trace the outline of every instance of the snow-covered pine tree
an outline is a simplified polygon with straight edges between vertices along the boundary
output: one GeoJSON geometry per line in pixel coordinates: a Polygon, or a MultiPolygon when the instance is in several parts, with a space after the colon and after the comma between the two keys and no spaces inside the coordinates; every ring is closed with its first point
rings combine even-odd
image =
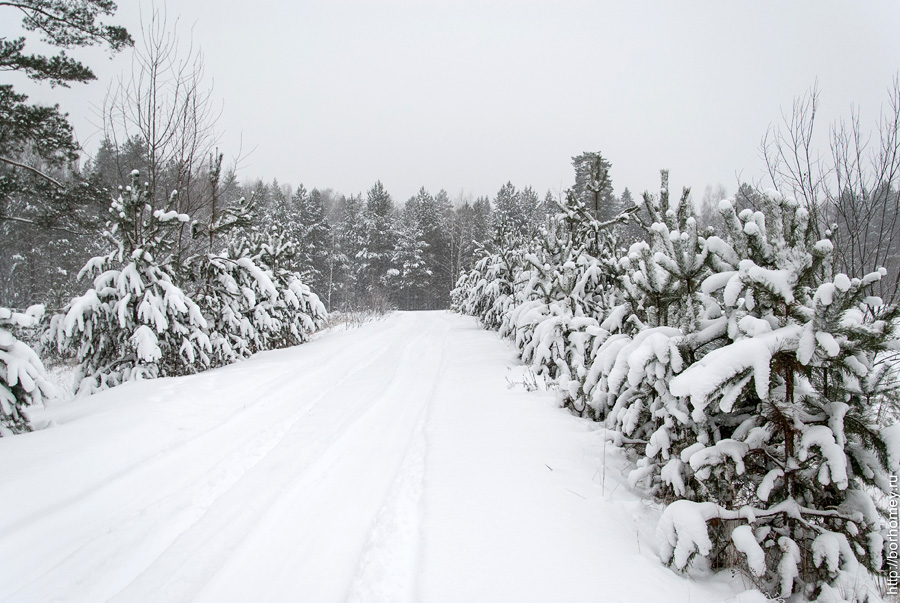
{"type": "Polygon", "coordinates": [[[421,226],[421,198],[424,188],[418,196],[410,199],[405,206],[400,220],[397,226],[397,239],[392,260],[393,268],[389,269],[386,281],[399,308],[416,310],[425,307],[433,282],[433,274],[428,265],[427,255],[429,246],[425,239],[425,234],[421,226]]]}
{"type": "Polygon", "coordinates": [[[206,320],[212,349],[210,355],[212,366],[223,366],[250,355],[261,347],[258,330],[250,318],[252,308],[260,294],[266,295],[271,281],[248,259],[232,258],[227,248],[229,240],[240,240],[240,233],[252,225],[256,213],[255,196],[248,201],[245,197],[230,201],[221,197],[219,183],[221,174],[222,154],[211,159],[208,175],[211,202],[209,222],[205,224],[195,222],[192,229],[194,237],[207,236],[207,252],[190,259],[196,292],[194,296],[206,320]]]}
{"type": "MultiPolygon", "coordinates": [[[[508,181],[497,193],[494,210],[491,214],[491,239],[484,245],[478,245],[474,253],[475,262],[472,268],[460,276],[451,295],[451,308],[462,313],[477,316],[485,328],[496,330],[501,328],[507,315],[521,300],[516,298],[516,292],[523,283],[519,282],[520,273],[523,269],[526,255],[535,250],[533,236],[541,229],[541,224],[531,220],[541,210],[523,206],[523,195],[508,181]]],[[[536,196],[528,188],[527,203],[539,203],[536,196]]],[[[475,205],[486,208],[480,199],[475,205]]]]}
{"type": "Polygon", "coordinates": [[[111,216],[104,236],[113,248],[108,254],[91,259],[80,272],[79,278],[93,276],[92,286],[83,295],[73,298],[58,315],[53,316],[46,336],[60,351],[73,353],[80,364],[80,377],[76,380],[78,393],[88,393],[132,380],[189,373],[208,366],[211,347],[205,330],[207,325],[199,307],[176,283],[174,268],[167,262],[171,256],[174,234],[189,217],[167,209],[152,210],[139,174],[136,170],[131,176],[132,181],[110,205],[111,216]]]}
{"type": "Polygon", "coordinates": [[[506,316],[516,304],[516,278],[523,266],[525,250],[520,248],[508,249],[501,248],[494,254],[480,247],[475,253],[475,257],[480,257],[471,269],[461,275],[451,295],[452,309],[458,312],[477,317],[485,329],[497,330],[502,326],[506,316]]]}
{"type": "Polygon", "coordinates": [[[276,178],[268,185],[266,194],[257,193],[256,203],[263,210],[258,213],[260,220],[259,227],[264,230],[273,226],[283,230],[290,230],[298,214],[297,209],[292,201],[292,195],[289,187],[280,183],[276,178]]]}
{"type": "Polygon", "coordinates": [[[211,346],[211,362],[214,367],[229,364],[265,348],[266,342],[260,328],[260,323],[269,324],[266,313],[254,311],[260,299],[276,295],[271,279],[248,258],[231,258],[228,252],[207,255],[201,263],[201,284],[198,295],[198,302],[208,318],[211,346]]]}
{"type": "Polygon", "coordinates": [[[585,152],[572,158],[572,164],[575,171],[575,184],[572,190],[575,196],[589,211],[596,218],[602,221],[610,220],[620,213],[624,208],[620,207],[614,193],[610,175],[611,163],[599,152],[585,152]]]}
{"type": "Polygon", "coordinates": [[[601,327],[616,300],[617,273],[614,253],[616,237],[613,227],[628,219],[626,214],[603,224],[595,218],[573,192],[569,191],[566,201],[558,204],[558,211],[539,232],[532,251],[526,254],[523,269],[515,281],[520,284],[516,304],[506,316],[500,331],[515,340],[525,361],[536,367],[539,373],[557,381],[565,405],[579,413],[590,412],[591,408],[585,404],[584,387],[593,353],[610,333],[601,327]]]}
{"type": "Polygon", "coordinates": [[[342,197],[337,212],[337,220],[331,256],[331,269],[333,276],[334,290],[332,296],[332,307],[345,311],[356,309],[362,306],[365,295],[363,272],[365,265],[357,260],[357,256],[363,255],[366,246],[364,204],[359,196],[342,197]]]}
{"type": "Polygon", "coordinates": [[[304,275],[304,281],[320,296],[326,292],[328,285],[328,271],[330,250],[332,238],[331,226],[326,219],[323,194],[317,189],[313,189],[308,195],[299,197],[303,200],[299,207],[298,231],[295,241],[298,247],[297,252],[297,271],[304,275]]]}
{"type": "Polygon", "coordinates": [[[493,243],[496,248],[510,248],[523,245],[533,237],[544,224],[546,212],[552,208],[545,208],[535,192],[529,186],[519,192],[511,182],[507,182],[498,192],[494,200],[494,209],[491,215],[493,230],[493,243]]]}
{"type": "Polygon", "coordinates": [[[365,246],[357,252],[356,260],[359,264],[360,278],[364,293],[369,306],[386,308],[389,300],[389,293],[387,286],[388,271],[393,268],[392,263],[396,238],[395,224],[396,220],[393,199],[379,180],[368,192],[364,213],[365,237],[365,246]]]}
{"type": "Polygon", "coordinates": [[[43,365],[38,355],[31,347],[21,340],[20,329],[33,329],[39,325],[44,309],[40,304],[28,308],[24,313],[16,312],[8,308],[0,307],[0,437],[24,432],[30,430],[26,407],[42,404],[44,399],[53,394],[53,387],[46,378],[43,365]]]}
{"type": "Polygon", "coordinates": [[[507,182],[500,189],[494,199],[494,209],[492,214],[493,238],[494,247],[502,249],[508,249],[519,245],[528,238],[529,226],[526,213],[522,211],[520,200],[520,194],[511,182],[507,182]]]}
{"type": "Polygon", "coordinates": [[[680,459],[679,452],[700,438],[685,400],[673,395],[668,384],[684,367],[703,355],[724,333],[724,322],[705,297],[699,285],[711,272],[706,244],[698,234],[687,188],[675,203],[670,203],[667,171],[662,171],[660,195],[644,194],[640,219],[647,233],[648,241],[635,243],[621,260],[621,304],[610,316],[605,328],[619,327],[620,332],[607,338],[596,352],[585,386],[597,416],[605,418],[608,427],[614,430],[619,443],[636,452],[637,468],[628,476],[632,483],[643,482],[653,495],[666,499],[690,496],[689,470],[680,459]]]}
{"type": "Polygon", "coordinates": [[[670,382],[670,393],[690,401],[691,417],[703,437],[680,453],[680,460],[691,467],[703,503],[682,502],[667,508],[660,526],[664,560],[682,569],[696,553],[710,558],[715,565],[728,565],[735,557],[766,593],[787,598],[797,592],[810,599],[866,601],[870,591],[865,569],[875,573],[883,570],[883,524],[873,500],[873,492],[889,492],[888,476],[900,470],[900,459],[891,457],[889,439],[898,432],[878,424],[877,407],[866,400],[865,384],[877,353],[898,345],[894,335],[898,312],[870,294],[882,274],[877,272],[858,278],[832,272],[832,243],[828,240],[815,240],[807,211],[792,199],[771,191],[763,197],[764,212],[746,209],[736,214],[733,202],[724,200],[719,207],[728,228],[728,240],[712,236],[706,241],[718,270],[701,284],[704,295],[714,296],[724,319],[728,344],[708,353],[670,382]],[[714,538],[705,533],[709,521],[714,538]],[[703,532],[684,528],[703,526],[703,532]]]}
{"type": "MultiPolygon", "coordinates": [[[[433,197],[423,187],[415,197],[409,200],[403,212],[413,212],[411,218],[415,220],[422,235],[425,265],[428,275],[426,279],[425,293],[416,309],[433,309],[446,306],[455,276],[450,273],[451,257],[450,221],[452,214],[452,206],[446,192],[442,190],[433,197]]],[[[405,221],[407,216],[403,215],[405,221]]]]}
{"type": "Polygon", "coordinates": [[[294,263],[295,245],[285,232],[274,227],[262,232],[256,229],[241,234],[230,247],[227,255],[216,263],[223,268],[227,267],[243,299],[237,300],[234,307],[235,319],[240,323],[246,348],[242,354],[297,345],[308,340],[311,334],[323,326],[328,314],[319,299],[303,281],[300,274],[289,269],[294,263]]]}
{"type": "Polygon", "coordinates": [[[467,201],[455,209],[450,230],[450,253],[451,261],[450,274],[452,286],[451,291],[455,287],[455,283],[462,273],[470,269],[474,261],[474,254],[477,247],[485,245],[489,237],[490,215],[490,201],[485,197],[480,197],[472,205],[467,201]]]}

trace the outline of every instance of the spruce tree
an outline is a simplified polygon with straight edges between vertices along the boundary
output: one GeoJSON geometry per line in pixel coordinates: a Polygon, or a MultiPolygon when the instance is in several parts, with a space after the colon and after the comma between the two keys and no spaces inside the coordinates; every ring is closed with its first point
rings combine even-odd
{"type": "Polygon", "coordinates": [[[338,221],[335,227],[335,248],[331,255],[334,290],[332,306],[343,310],[353,310],[361,307],[365,298],[364,259],[366,244],[366,225],[363,200],[358,195],[342,198],[337,211],[338,221]]]}
{"type": "Polygon", "coordinates": [[[306,283],[321,296],[326,291],[328,284],[329,259],[332,236],[331,227],[326,219],[323,195],[319,190],[313,189],[300,207],[299,218],[299,232],[295,240],[298,247],[297,253],[298,265],[306,283]]]}
{"type": "Polygon", "coordinates": [[[356,261],[360,262],[361,280],[368,303],[378,307],[387,306],[389,295],[387,280],[388,272],[391,268],[396,238],[395,223],[395,210],[393,200],[379,180],[368,192],[364,211],[365,227],[365,246],[357,252],[356,261]]]}
{"type": "Polygon", "coordinates": [[[397,239],[392,260],[392,268],[388,270],[388,282],[399,308],[406,310],[418,310],[429,305],[429,298],[433,284],[433,274],[428,265],[428,253],[429,245],[426,241],[426,236],[421,226],[418,199],[413,197],[407,204],[397,228],[397,239]]]}
{"type": "Polygon", "coordinates": [[[492,213],[493,231],[493,242],[497,248],[510,248],[522,243],[529,235],[529,226],[526,213],[522,211],[519,193],[511,182],[507,182],[498,192],[494,200],[494,209],[492,213]]]}

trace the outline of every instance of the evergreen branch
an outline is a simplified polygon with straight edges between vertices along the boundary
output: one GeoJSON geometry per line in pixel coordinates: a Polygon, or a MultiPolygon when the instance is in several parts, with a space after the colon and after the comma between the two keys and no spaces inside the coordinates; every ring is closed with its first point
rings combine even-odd
{"type": "Polygon", "coordinates": [[[88,67],[66,55],[64,51],[53,57],[23,53],[25,38],[19,38],[9,42],[0,37],[0,71],[21,71],[32,80],[50,80],[51,86],[56,85],[68,86],[68,82],[76,81],[83,83],[97,78],[88,67]]]}
{"type": "MultiPolygon", "coordinates": [[[[94,24],[98,12],[110,16],[116,11],[116,4],[107,0],[89,0],[89,5],[93,5],[100,11],[91,11],[88,6],[75,7],[70,13],[54,14],[52,4],[43,7],[33,0],[0,0],[0,7],[18,8],[24,15],[23,24],[30,31],[39,30],[47,36],[47,41],[55,45],[64,47],[79,46],[87,46],[106,41],[115,52],[133,44],[133,40],[125,28],[118,26],[109,26],[94,24]]],[[[66,7],[54,7],[60,10],[66,7]]]]}

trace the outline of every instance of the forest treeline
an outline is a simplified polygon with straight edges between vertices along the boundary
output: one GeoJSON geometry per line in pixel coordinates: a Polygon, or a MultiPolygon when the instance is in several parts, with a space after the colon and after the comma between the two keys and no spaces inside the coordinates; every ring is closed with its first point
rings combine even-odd
{"type": "MultiPolygon", "coordinates": [[[[292,187],[275,181],[239,183],[234,172],[212,180],[208,164],[194,174],[190,202],[160,195],[153,207],[178,209],[186,204],[192,208],[174,238],[171,262],[181,265],[198,252],[210,250],[210,238],[201,225],[214,218],[213,212],[241,210],[246,217],[240,231],[259,233],[276,232],[290,240],[296,247],[282,265],[299,273],[330,311],[351,311],[371,308],[413,310],[449,308],[450,292],[461,272],[470,268],[478,248],[495,247],[511,235],[534,234],[556,210],[556,200],[550,192],[540,197],[530,186],[520,189],[508,182],[493,197],[452,199],[444,189],[433,194],[424,188],[401,204],[378,181],[367,192],[348,196],[327,189],[292,187]]],[[[130,185],[134,170],[146,186],[147,153],[140,140],[132,140],[120,154],[107,139],[96,155],[77,170],[60,177],[94,184],[98,193],[93,205],[81,205],[79,219],[43,226],[38,218],[31,222],[4,221],[0,264],[0,298],[6,306],[23,308],[38,302],[59,309],[82,287],[76,276],[87,260],[104,248],[100,236],[109,221],[109,201],[130,185]]],[[[40,203],[20,193],[8,209],[28,218],[40,211],[40,203]]],[[[177,191],[177,166],[172,165],[155,180],[155,189],[177,191]]],[[[608,192],[601,204],[610,215],[631,202],[627,188],[620,199],[608,192]]],[[[576,164],[591,156],[585,153],[576,164]]]]}

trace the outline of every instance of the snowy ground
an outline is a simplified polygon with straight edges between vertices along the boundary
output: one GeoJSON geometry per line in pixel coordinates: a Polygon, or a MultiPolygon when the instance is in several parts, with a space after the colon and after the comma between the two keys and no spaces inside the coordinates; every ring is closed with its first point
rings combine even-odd
{"type": "Polygon", "coordinates": [[[513,349],[469,318],[434,312],[397,314],[354,330],[330,333],[298,348],[261,354],[245,362],[192,377],[134,384],[43,411],[37,420],[53,422],[52,428],[0,441],[0,601],[159,601],[548,602],[715,602],[732,599],[750,585],[718,578],[698,582],[676,575],[658,563],[654,538],[657,510],[632,492],[619,476],[625,459],[604,443],[598,427],[555,408],[551,392],[526,392],[513,349]]]}

